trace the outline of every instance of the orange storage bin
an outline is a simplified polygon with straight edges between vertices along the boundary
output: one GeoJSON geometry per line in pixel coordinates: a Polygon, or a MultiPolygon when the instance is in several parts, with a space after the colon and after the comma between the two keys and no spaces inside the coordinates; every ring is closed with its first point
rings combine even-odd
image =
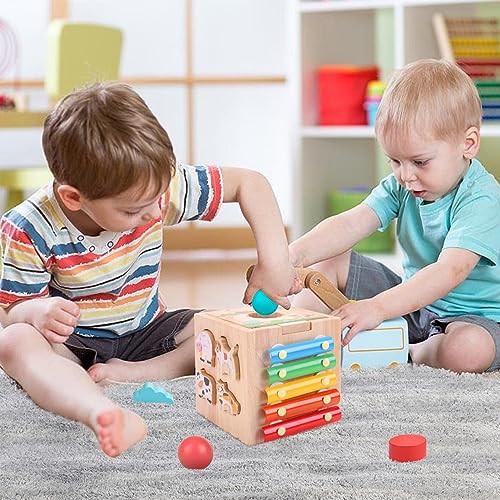
{"type": "Polygon", "coordinates": [[[318,83],[319,125],[367,125],[367,116],[364,108],[367,86],[370,81],[378,79],[379,71],[377,66],[327,65],[319,68],[317,75],[318,83]]]}

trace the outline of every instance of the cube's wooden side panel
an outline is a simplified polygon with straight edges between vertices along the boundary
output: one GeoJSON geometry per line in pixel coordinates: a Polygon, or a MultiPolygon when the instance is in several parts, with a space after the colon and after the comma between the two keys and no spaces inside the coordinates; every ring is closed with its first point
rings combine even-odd
{"type": "MultiPolygon", "coordinates": [[[[207,331],[213,333],[215,357],[213,366],[199,358],[199,347],[196,353],[196,371],[197,375],[196,404],[198,412],[220,427],[245,443],[251,445],[259,441],[259,422],[258,402],[248,398],[254,393],[250,389],[252,385],[261,386],[261,379],[264,366],[258,368],[255,364],[254,356],[249,355],[250,351],[248,347],[251,330],[218,318],[212,314],[201,313],[196,316],[195,323],[195,333],[197,340],[202,332],[207,331]],[[216,398],[212,404],[206,397],[200,397],[200,386],[202,377],[206,377],[215,388],[216,398]],[[237,359],[238,373],[230,373],[222,368],[222,360],[228,356],[227,347],[232,354],[232,358],[237,359]],[[221,349],[224,343],[227,350],[221,349]]],[[[261,334],[267,334],[261,330],[261,334]]]]}
{"type": "Polygon", "coordinates": [[[196,406],[199,413],[246,444],[251,445],[263,441],[261,428],[264,423],[264,413],[261,407],[267,403],[265,388],[269,385],[266,370],[268,366],[267,353],[268,349],[278,344],[287,344],[313,339],[320,336],[331,336],[334,340],[336,388],[340,390],[340,322],[338,318],[326,316],[302,323],[291,323],[271,325],[264,328],[248,328],[217,317],[216,311],[196,314],[195,329],[197,387],[196,406]],[[235,363],[227,360],[237,358],[237,368],[229,369],[235,363]]]}

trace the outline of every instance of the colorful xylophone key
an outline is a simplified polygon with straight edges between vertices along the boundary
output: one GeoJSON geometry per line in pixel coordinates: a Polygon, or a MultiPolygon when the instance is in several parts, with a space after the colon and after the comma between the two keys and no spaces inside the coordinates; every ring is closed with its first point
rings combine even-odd
{"type": "Polygon", "coordinates": [[[264,416],[264,422],[267,426],[273,422],[287,420],[303,415],[315,412],[321,409],[336,406],[340,403],[340,392],[336,389],[329,389],[288,400],[284,402],[272,405],[267,405],[263,406],[264,416]]]}
{"type": "Polygon", "coordinates": [[[303,377],[284,383],[279,383],[265,389],[268,404],[274,404],[274,403],[290,399],[309,393],[333,387],[337,380],[335,371],[330,369],[312,376],[303,377]]]}
{"type": "Polygon", "coordinates": [[[283,345],[274,346],[268,350],[269,361],[271,365],[273,364],[287,362],[327,352],[333,350],[334,346],[332,337],[322,336],[315,339],[283,345]]]}
{"type": "Polygon", "coordinates": [[[327,369],[333,369],[336,365],[336,361],[333,352],[309,357],[290,362],[273,365],[267,369],[268,377],[268,383],[271,384],[277,382],[290,380],[296,378],[314,374],[327,369]]]}
{"type": "Polygon", "coordinates": [[[341,411],[339,407],[334,407],[332,408],[327,408],[314,413],[286,421],[263,427],[262,429],[264,437],[264,441],[270,441],[295,434],[331,423],[339,421],[341,418],[341,411]]]}

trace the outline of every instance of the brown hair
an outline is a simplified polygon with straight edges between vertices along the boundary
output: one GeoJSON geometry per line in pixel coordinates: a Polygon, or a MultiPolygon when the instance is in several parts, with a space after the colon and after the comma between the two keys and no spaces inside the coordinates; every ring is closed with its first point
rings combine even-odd
{"type": "Polygon", "coordinates": [[[439,140],[457,140],[472,126],[480,128],[482,114],[481,103],[476,87],[468,75],[452,62],[442,60],[424,59],[407,65],[394,75],[384,93],[377,115],[375,128],[378,139],[389,136],[394,139],[402,138],[407,139],[415,134],[439,140]]]}
{"type": "Polygon", "coordinates": [[[48,165],[57,182],[72,185],[90,200],[115,196],[135,186],[140,190],[150,189],[152,184],[158,194],[168,185],[175,170],[176,159],[168,135],[141,97],[128,85],[120,83],[97,83],[73,92],[63,98],[45,120],[42,142],[48,165]]]}

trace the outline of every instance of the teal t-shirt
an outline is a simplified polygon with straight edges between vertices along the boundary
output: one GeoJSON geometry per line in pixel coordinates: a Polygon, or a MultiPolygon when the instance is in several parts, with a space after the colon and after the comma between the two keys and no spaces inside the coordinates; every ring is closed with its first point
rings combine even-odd
{"type": "Polygon", "coordinates": [[[469,314],[478,315],[500,322],[500,186],[493,176],[487,172],[478,160],[473,160],[462,181],[454,190],[443,197],[431,203],[424,203],[421,199],[416,198],[400,185],[393,174],[385,177],[363,202],[369,206],[376,212],[381,224],[379,230],[384,230],[393,219],[397,218],[397,236],[404,253],[403,263],[404,279],[407,280],[422,268],[437,261],[442,250],[450,247],[470,250],[481,257],[478,263],[466,279],[446,296],[426,307],[441,317],[459,316],[469,314]]]}

